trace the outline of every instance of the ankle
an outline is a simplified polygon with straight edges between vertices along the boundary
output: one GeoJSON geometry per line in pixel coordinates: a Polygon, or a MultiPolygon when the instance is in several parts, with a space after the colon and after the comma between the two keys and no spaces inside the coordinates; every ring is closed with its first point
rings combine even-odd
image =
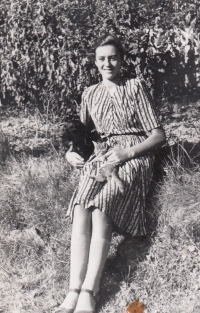
{"type": "Polygon", "coordinates": [[[80,292],[80,290],[78,289],[70,289],[67,294],[65,298],[60,306],[60,308],[71,309],[69,310],[74,309],[75,309],[76,305],[77,304],[80,292]]]}
{"type": "Polygon", "coordinates": [[[94,312],[97,301],[96,295],[94,294],[93,290],[87,289],[86,290],[82,289],[82,290],[79,297],[76,308],[75,312],[79,313],[77,312],[81,311],[80,312],[84,311],[94,312]]]}
{"type": "Polygon", "coordinates": [[[68,290],[81,290],[83,282],[81,280],[80,282],[76,282],[76,284],[75,284],[71,282],[69,284],[68,290]]]}
{"type": "Polygon", "coordinates": [[[74,273],[71,273],[71,275],[69,283],[69,290],[71,290],[76,289],[81,290],[83,282],[84,282],[84,280],[85,276],[84,278],[79,275],[80,276],[75,278],[74,275],[75,277],[74,273]]]}
{"type": "Polygon", "coordinates": [[[81,291],[81,287],[70,287],[68,291],[68,293],[71,292],[73,292],[79,295],[81,291]]]}
{"type": "Polygon", "coordinates": [[[92,291],[95,296],[98,294],[99,290],[99,285],[84,284],[83,284],[81,288],[81,291],[88,290],[92,291]]]}

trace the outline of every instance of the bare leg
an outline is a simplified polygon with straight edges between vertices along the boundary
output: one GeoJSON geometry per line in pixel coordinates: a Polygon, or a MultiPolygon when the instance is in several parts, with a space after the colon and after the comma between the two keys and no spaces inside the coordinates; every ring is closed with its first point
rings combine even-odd
{"type": "MultiPolygon", "coordinates": [[[[110,219],[103,213],[99,209],[95,209],[92,213],[92,235],[90,247],[88,266],[86,276],[82,288],[92,290],[96,294],[99,290],[99,284],[102,272],[106,261],[110,246],[112,231],[112,225],[110,219]]],[[[76,307],[76,311],[81,311],[85,310],[90,312],[94,310],[95,304],[94,298],[88,293],[82,292],[79,297],[78,302],[76,307]]]]}
{"type": "MultiPolygon", "coordinates": [[[[90,209],[85,210],[81,205],[77,205],[74,210],[74,214],[72,231],[71,244],[71,253],[70,274],[70,278],[69,289],[81,289],[86,273],[88,261],[89,251],[91,239],[92,214],[92,210],[90,209]]],[[[78,293],[70,291],[67,295],[60,307],[70,309],[74,309],[78,300],[78,293]]]]}

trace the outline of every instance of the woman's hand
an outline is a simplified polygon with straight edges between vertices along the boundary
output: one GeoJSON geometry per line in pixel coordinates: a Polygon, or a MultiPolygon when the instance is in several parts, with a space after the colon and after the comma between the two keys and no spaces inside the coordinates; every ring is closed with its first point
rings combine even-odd
{"type": "Polygon", "coordinates": [[[164,144],[165,144],[166,140],[165,134],[164,130],[160,128],[156,128],[151,131],[151,135],[146,139],[142,142],[138,144],[131,147],[125,148],[120,148],[116,147],[110,150],[105,154],[105,158],[107,158],[107,162],[119,164],[127,161],[133,158],[142,156],[143,155],[147,154],[152,151],[164,144]]]}
{"type": "Polygon", "coordinates": [[[68,151],[65,156],[66,160],[73,166],[76,168],[81,168],[83,167],[85,163],[84,160],[78,153],[74,152],[68,151]]]}
{"type": "Polygon", "coordinates": [[[123,163],[127,161],[133,157],[133,155],[131,155],[131,149],[129,148],[120,148],[116,147],[114,148],[109,150],[105,155],[106,161],[109,163],[113,163],[118,164],[123,163]]]}

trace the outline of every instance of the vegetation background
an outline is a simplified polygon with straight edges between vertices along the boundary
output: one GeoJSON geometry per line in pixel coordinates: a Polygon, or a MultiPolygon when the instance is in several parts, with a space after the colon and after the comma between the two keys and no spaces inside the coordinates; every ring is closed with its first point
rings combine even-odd
{"type": "Polygon", "coordinates": [[[93,62],[92,44],[96,37],[108,31],[122,37],[126,51],[121,75],[139,76],[145,78],[153,95],[168,137],[168,145],[157,154],[158,161],[147,204],[148,237],[141,239],[131,239],[114,232],[112,246],[102,280],[102,290],[97,312],[122,313],[132,301],[139,300],[145,304],[145,313],[200,313],[199,297],[200,293],[199,267],[200,261],[199,166],[200,118],[200,3],[196,0],[185,1],[181,0],[112,0],[108,1],[90,0],[42,0],[2,0],[0,4],[0,44],[1,65],[0,88],[0,127],[9,139],[10,147],[10,157],[0,164],[0,243],[1,247],[0,264],[0,312],[5,313],[42,312],[54,312],[55,307],[61,303],[68,288],[68,281],[71,225],[65,216],[66,209],[78,177],[78,173],[68,166],[64,159],[65,148],[61,141],[62,129],[66,120],[70,119],[78,113],[81,94],[86,86],[96,83],[100,79],[93,62]],[[162,160],[162,168],[158,165],[162,160]]]}
{"type": "Polygon", "coordinates": [[[193,94],[199,92],[200,82],[200,58],[199,54],[200,48],[199,34],[200,28],[200,3],[196,0],[187,1],[179,0],[137,0],[133,1],[125,0],[98,1],[88,0],[58,0],[44,1],[30,0],[26,1],[14,0],[2,0],[0,6],[1,70],[1,91],[0,96],[2,105],[15,104],[26,107],[37,107],[44,110],[64,111],[64,114],[73,110],[85,87],[98,81],[99,77],[93,61],[92,43],[100,34],[110,31],[122,37],[126,51],[126,57],[123,68],[128,68],[129,75],[143,75],[152,89],[156,100],[166,98],[171,100],[174,96],[182,98],[184,94],[193,94]]]}

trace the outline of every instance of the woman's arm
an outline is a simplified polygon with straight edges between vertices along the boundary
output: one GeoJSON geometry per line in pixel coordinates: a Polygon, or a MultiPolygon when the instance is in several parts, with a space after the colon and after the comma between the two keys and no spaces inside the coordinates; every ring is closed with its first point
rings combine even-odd
{"type": "Polygon", "coordinates": [[[165,144],[166,140],[166,138],[164,130],[160,128],[156,128],[151,131],[151,135],[145,140],[141,143],[130,148],[130,156],[131,158],[138,157],[158,148],[164,144],[165,144]]]}
{"type": "Polygon", "coordinates": [[[143,142],[133,146],[124,149],[118,148],[117,147],[110,150],[106,153],[105,157],[107,157],[107,161],[110,163],[122,163],[131,159],[134,158],[147,154],[151,151],[152,151],[161,146],[166,142],[166,138],[164,130],[161,128],[156,128],[151,131],[151,135],[145,140],[143,142]]]}

